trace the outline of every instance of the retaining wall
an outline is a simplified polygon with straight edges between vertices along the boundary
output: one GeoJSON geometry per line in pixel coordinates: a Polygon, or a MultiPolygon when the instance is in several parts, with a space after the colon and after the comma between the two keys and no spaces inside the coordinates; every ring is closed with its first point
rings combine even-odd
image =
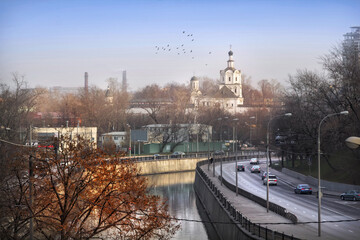
{"type": "Polygon", "coordinates": [[[175,159],[157,160],[139,161],[135,164],[140,168],[140,173],[143,175],[157,174],[166,173],[176,172],[193,171],[195,170],[197,162],[207,159],[208,158],[186,158],[188,159],[182,158],[184,159],[175,159]]]}

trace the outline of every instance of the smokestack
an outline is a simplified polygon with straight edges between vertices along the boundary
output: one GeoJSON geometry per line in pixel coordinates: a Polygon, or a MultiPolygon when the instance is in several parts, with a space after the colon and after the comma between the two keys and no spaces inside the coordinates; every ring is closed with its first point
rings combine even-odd
{"type": "Polygon", "coordinates": [[[89,73],[85,72],[85,77],[84,75],[85,81],[85,92],[88,92],[88,74],[89,73]]]}
{"type": "Polygon", "coordinates": [[[122,74],[122,91],[126,92],[127,90],[127,84],[126,71],[123,71],[122,74]]]}

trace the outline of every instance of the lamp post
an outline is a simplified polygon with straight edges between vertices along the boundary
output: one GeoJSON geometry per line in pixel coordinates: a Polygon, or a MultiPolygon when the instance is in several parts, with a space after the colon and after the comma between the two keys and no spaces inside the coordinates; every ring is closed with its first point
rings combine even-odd
{"type": "MultiPolygon", "coordinates": [[[[220,143],[222,140],[222,123],[220,122],[220,143]]],[[[222,118],[219,118],[216,120],[221,121],[222,119],[222,118]]]]}
{"type": "MultiPolygon", "coordinates": [[[[251,140],[252,134],[251,136],[251,132],[252,126],[250,121],[249,128],[250,126],[249,140],[250,145],[252,145],[251,140]]],[[[256,117],[255,116],[251,116],[250,119],[256,119],[256,117]]]]}
{"type": "Polygon", "coordinates": [[[235,147],[235,167],[236,183],[236,196],[238,196],[238,175],[237,162],[238,164],[237,159],[237,130],[236,125],[237,127],[237,121],[239,120],[238,118],[234,118],[233,121],[235,121],[235,133],[236,137],[234,137],[234,143],[236,140],[235,147]]]}
{"type": "Polygon", "coordinates": [[[127,125],[129,128],[129,156],[131,159],[131,128],[130,124],[127,124],[127,125]]]}
{"type": "Polygon", "coordinates": [[[340,115],[348,115],[348,111],[344,111],[337,113],[329,114],[322,119],[319,124],[318,129],[318,235],[320,238],[321,234],[321,199],[322,197],[321,186],[320,165],[320,154],[321,156],[320,148],[320,133],[322,123],[328,118],[333,116],[340,115]]]}
{"type": "Polygon", "coordinates": [[[269,175],[269,157],[270,159],[269,152],[269,133],[270,125],[271,121],[279,117],[285,116],[288,117],[292,116],[292,113],[284,113],[286,114],[276,116],[272,118],[270,118],[267,127],[267,150],[266,167],[266,173],[267,187],[266,198],[267,212],[269,212],[269,179],[268,181],[269,175]]]}
{"type": "MultiPolygon", "coordinates": [[[[30,153],[29,160],[29,197],[30,213],[30,224],[29,222],[30,231],[29,236],[30,240],[34,239],[33,238],[33,213],[32,204],[33,200],[32,187],[33,167],[33,163],[31,154],[30,153]]],[[[32,125],[30,125],[29,139],[30,149],[32,146],[32,125]]]]}

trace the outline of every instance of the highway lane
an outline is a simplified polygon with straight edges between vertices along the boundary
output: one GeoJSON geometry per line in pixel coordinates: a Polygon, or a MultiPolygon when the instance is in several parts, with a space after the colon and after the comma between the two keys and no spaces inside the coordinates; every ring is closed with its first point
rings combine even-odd
{"type": "MultiPolygon", "coordinates": [[[[317,213],[318,209],[318,200],[315,195],[297,194],[294,193],[294,187],[285,182],[293,182],[302,183],[288,176],[289,179],[278,180],[278,186],[270,186],[270,190],[269,197],[270,201],[284,207],[289,211],[295,214],[298,218],[299,222],[316,222],[318,219],[317,213]]],[[[352,220],[360,218],[360,202],[347,201],[343,201],[338,198],[326,197],[322,197],[322,221],[331,221],[352,220]]],[[[359,225],[360,227],[359,221],[352,222],[321,223],[322,233],[326,233],[334,239],[357,239],[360,232],[359,225]]],[[[261,175],[262,174],[252,173],[250,171],[251,166],[248,161],[244,161],[246,172],[238,172],[238,186],[262,198],[266,199],[266,186],[262,184],[261,175]]],[[[223,163],[223,178],[235,185],[235,163],[223,163]]],[[[317,236],[317,223],[303,224],[305,229],[314,233],[314,236],[317,236]]],[[[262,170],[266,170],[266,165],[262,159],[260,166],[261,166],[262,170]]],[[[220,173],[220,168],[218,165],[216,169],[218,175],[220,173]]]]}

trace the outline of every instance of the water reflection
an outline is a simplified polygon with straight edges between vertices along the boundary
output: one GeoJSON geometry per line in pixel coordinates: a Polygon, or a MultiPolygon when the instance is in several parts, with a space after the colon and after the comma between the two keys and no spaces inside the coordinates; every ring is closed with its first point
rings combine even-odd
{"type": "MultiPolygon", "coordinates": [[[[171,215],[181,219],[202,220],[200,217],[199,212],[203,211],[200,204],[197,204],[196,197],[193,187],[195,176],[195,172],[185,172],[181,173],[176,173],[152,175],[148,176],[147,177],[149,181],[150,189],[152,193],[168,199],[169,209],[171,215]],[[197,205],[200,205],[198,211],[197,205]]],[[[206,229],[203,223],[199,222],[180,221],[182,227],[172,239],[194,239],[198,240],[207,239],[217,239],[213,237],[208,237],[213,235],[212,231],[206,229]]]]}

